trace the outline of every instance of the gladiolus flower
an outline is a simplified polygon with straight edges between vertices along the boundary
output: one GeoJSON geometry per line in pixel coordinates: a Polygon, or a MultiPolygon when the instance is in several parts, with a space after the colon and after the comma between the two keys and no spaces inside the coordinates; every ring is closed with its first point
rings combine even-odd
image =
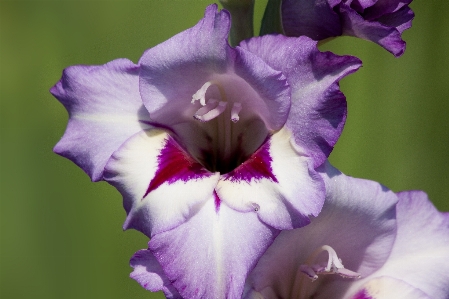
{"type": "Polygon", "coordinates": [[[399,298],[416,299],[420,298],[445,299],[449,293],[449,243],[449,214],[438,212],[429,201],[425,193],[419,191],[403,192],[396,194],[375,182],[347,177],[328,164],[320,168],[326,183],[327,197],[322,212],[307,227],[282,232],[262,257],[247,279],[245,298],[273,299],[278,298],[292,298],[305,299],[314,298],[353,299],[370,299],[399,298]]]}
{"type": "Polygon", "coordinates": [[[141,273],[133,276],[146,288],[177,292],[185,298],[215,298],[240,296],[248,273],[281,230],[301,227],[310,223],[309,217],[319,215],[325,197],[324,182],[314,169],[325,161],[342,130],[346,115],[346,101],[338,86],[338,80],[361,67],[358,58],[318,52],[315,41],[308,38],[288,38],[284,36],[270,36],[249,40],[232,49],[227,42],[230,24],[229,15],[225,10],[218,12],[215,4],[206,9],[204,18],[195,26],[146,51],[137,65],[125,59],[116,60],[102,66],[74,66],[66,69],[61,80],[50,91],[68,109],[70,118],[66,132],[55,148],[56,152],[74,161],[95,181],[105,180],[122,192],[127,218],[123,227],[137,229],[151,238],[147,254],[140,252],[133,260],[134,267],[143,271],[140,265],[155,263],[171,283],[172,288],[164,288],[158,275],[141,273]]]}

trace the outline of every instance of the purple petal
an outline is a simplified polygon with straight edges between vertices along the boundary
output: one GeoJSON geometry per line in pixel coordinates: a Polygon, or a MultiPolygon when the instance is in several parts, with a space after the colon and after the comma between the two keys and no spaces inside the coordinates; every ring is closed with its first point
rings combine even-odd
{"type": "Polygon", "coordinates": [[[340,36],[342,33],[342,29],[339,17],[337,13],[335,13],[329,3],[325,1],[299,0],[283,0],[281,9],[282,11],[282,20],[284,31],[287,36],[300,36],[304,35],[316,40],[322,40],[329,37],[340,36]]]}
{"type": "MultiPolygon", "coordinates": [[[[228,33],[230,25],[229,14],[224,10],[217,12],[217,5],[209,5],[206,10],[204,18],[195,26],[174,36],[166,41],[146,51],[138,62],[141,66],[140,81],[140,90],[144,103],[154,120],[171,124],[178,122],[177,115],[182,116],[189,105],[193,94],[205,83],[209,80],[210,76],[215,73],[221,74],[226,72],[231,60],[230,48],[227,42],[228,33]]],[[[195,108],[191,104],[192,116],[195,108]]]]}
{"type": "Polygon", "coordinates": [[[306,149],[307,154],[313,158],[315,167],[321,165],[326,159],[332,150],[342,131],[346,117],[346,102],[345,97],[339,89],[338,81],[345,76],[357,70],[361,65],[360,59],[350,56],[338,56],[328,52],[320,53],[316,47],[316,42],[306,37],[290,38],[279,35],[270,35],[259,38],[255,38],[242,42],[241,46],[260,57],[273,68],[282,72],[286,76],[292,91],[292,105],[286,125],[292,132],[297,145],[306,149]]]}
{"type": "Polygon", "coordinates": [[[389,256],[395,237],[396,230],[395,213],[395,205],[398,197],[392,192],[375,182],[347,177],[326,163],[320,169],[326,184],[327,199],[319,216],[312,220],[311,224],[300,229],[284,231],[279,235],[260,260],[250,275],[247,282],[247,292],[253,291],[263,293],[274,293],[280,298],[296,298],[300,288],[307,288],[309,296],[313,294],[318,298],[338,298],[353,280],[342,280],[337,277],[321,278],[312,283],[307,276],[300,273],[300,265],[310,263],[309,258],[316,249],[324,245],[331,246],[341,259],[346,269],[359,272],[363,276],[367,276],[382,266],[389,256]],[[338,287],[331,287],[334,280],[338,287]]]}
{"type": "Polygon", "coordinates": [[[410,192],[402,192],[398,194],[400,200],[397,206],[397,211],[398,231],[394,246],[390,256],[384,266],[370,277],[359,283],[370,282],[370,278],[388,276],[401,280],[410,285],[428,294],[429,298],[446,298],[449,293],[449,246],[449,213],[442,213],[438,212],[429,200],[424,192],[416,191],[410,192]]]}
{"type": "Polygon", "coordinates": [[[341,3],[340,7],[340,11],[343,27],[343,35],[354,36],[374,42],[380,45],[397,57],[402,55],[405,50],[406,43],[402,40],[400,31],[395,28],[387,26],[375,21],[367,21],[353,9],[341,3]]]}
{"type": "Polygon", "coordinates": [[[154,292],[163,291],[166,297],[170,299],[183,299],[172,285],[166,276],[162,269],[162,268],[151,252],[148,250],[140,250],[134,254],[130,261],[130,266],[134,268],[133,272],[130,275],[130,277],[136,280],[141,286],[147,290],[154,292]]]}
{"type": "MultiPolygon", "coordinates": [[[[352,0],[354,1],[350,2],[351,7],[354,8],[357,12],[362,13],[366,10],[365,9],[370,7],[374,5],[378,0],[352,0]]],[[[379,1],[379,2],[383,2],[381,1],[379,1]]]]}
{"type": "MultiPolygon", "coordinates": [[[[290,97],[290,89],[288,85],[287,80],[282,73],[273,69],[264,61],[252,53],[240,48],[236,49],[237,54],[234,67],[236,74],[245,80],[263,101],[251,101],[251,98],[245,99],[250,107],[254,110],[259,112],[258,116],[263,120],[267,128],[272,131],[278,130],[282,128],[286,121],[288,116],[291,104],[290,97]]],[[[244,95],[238,95],[241,97],[244,95]]]]}
{"type": "Polygon", "coordinates": [[[197,212],[198,207],[205,203],[211,196],[218,180],[218,174],[211,173],[200,166],[181,149],[166,132],[159,130],[143,131],[129,139],[119,150],[114,153],[106,167],[104,176],[105,180],[116,187],[123,194],[124,206],[128,216],[123,228],[135,228],[150,237],[154,234],[174,228],[184,222],[197,212]],[[173,159],[177,161],[177,165],[171,163],[173,159]]]}
{"type": "Polygon", "coordinates": [[[247,273],[253,268],[258,259],[270,244],[278,232],[261,223],[255,213],[241,213],[229,208],[226,204],[222,203],[217,213],[213,198],[209,199],[189,221],[172,230],[155,235],[149,243],[149,247],[161,265],[166,275],[183,298],[240,298],[247,273]]]}
{"type": "Polygon", "coordinates": [[[228,206],[238,211],[247,212],[256,212],[262,222],[276,229],[290,229],[304,226],[310,223],[309,216],[316,216],[320,213],[324,200],[325,191],[323,181],[313,168],[313,161],[299,148],[293,148],[291,144],[291,135],[288,130],[284,129],[275,133],[254,155],[232,172],[222,176],[216,188],[217,193],[223,202],[226,202],[228,206]]]}
{"type": "Polygon", "coordinates": [[[94,182],[102,179],[103,171],[106,163],[114,151],[118,149],[127,139],[147,126],[138,121],[149,119],[148,113],[144,107],[140,97],[138,83],[138,67],[130,61],[125,59],[118,59],[101,66],[73,66],[64,70],[62,78],[50,91],[65,107],[69,113],[69,120],[65,134],[55,147],[55,152],[73,161],[87,173],[94,182]]]}
{"type": "Polygon", "coordinates": [[[385,15],[393,13],[398,11],[404,7],[408,6],[412,1],[413,0],[382,0],[378,1],[375,1],[375,4],[370,7],[369,7],[364,11],[364,15],[365,19],[370,20],[374,20],[379,18],[385,15]]]}
{"type": "Polygon", "coordinates": [[[390,14],[387,14],[379,18],[378,21],[385,26],[394,27],[402,34],[403,31],[410,28],[412,24],[412,21],[414,17],[414,14],[412,10],[408,7],[404,7],[398,11],[395,12],[390,14]]]}

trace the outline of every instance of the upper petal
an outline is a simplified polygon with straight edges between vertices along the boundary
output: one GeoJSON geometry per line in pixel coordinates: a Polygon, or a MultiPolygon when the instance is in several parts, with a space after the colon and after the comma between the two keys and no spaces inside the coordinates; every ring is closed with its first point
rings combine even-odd
{"type": "Polygon", "coordinates": [[[316,47],[316,42],[306,37],[290,38],[279,35],[270,35],[248,40],[241,43],[242,47],[254,53],[261,58],[274,69],[279,70],[286,76],[292,92],[291,100],[292,102],[289,116],[286,125],[292,132],[297,145],[304,148],[314,161],[314,167],[321,165],[326,159],[332,150],[340,135],[346,119],[346,100],[337,83],[345,76],[357,70],[361,65],[360,59],[350,56],[338,56],[328,52],[321,53],[316,47]]]}
{"type": "Polygon", "coordinates": [[[149,119],[148,113],[144,107],[139,94],[138,78],[139,68],[129,60],[123,59],[118,59],[101,66],[71,66],[64,70],[62,78],[50,91],[65,107],[69,113],[69,120],[65,134],[55,147],[55,152],[73,161],[89,175],[94,182],[102,179],[103,171],[106,163],[114,151],[118,149],[123,142],[146,126],[138,121],[149,119]]]}
{"type": "Polygon", "coordinates": [[[183,298],[240,298],[242,293],[245,279],[248,273],[278,233],[259,221],[256,214],[238,212],[230,208],[223,202],[217,209],[217,202],[221,199],[211,197],[190,220],[172,230],[155,235],[149,242],[149,248],[161,265],[168,278],[183,298]]]}
{"type": "Polygon", "coordinates": [[[247,109],[255,110],[258,117],[263,120],[268,130],[273,131],[281,129],[287,119],[290,110],[291,102],[291,92],[287,79],[282,72],[273,68],[262,59],[251,52],[239,47],[235,49],[237,54],[234,65],[234,70],[236,74],[247,82],[261,100],[255,101],[249,97],[245,98],[243,94],[238,95],[244,104],[248,104],[247,109]]]}
{"type": "MultiPolygon", "coordinates": [[[[192,101],[192,96],[201,96],[224,102],[229,112],[234,104],[240,105],[240,121],[232,125],[234,137],[245,133],[246,122],[254,119],[261,120],[267,129],[260,129],[270,131],[279,130],[286,121],[290,107],[290,89],[286,79],[280,71],[272,68],[256,55],[242,49],[231,48],[227,41],[230,21],[228,12],[224,11],[217,12],[217,5],[209,5],[206,10],[204,18],[195,26],[146,51],[141,58],[140,91],[144,103],[151,115],[154,122],[168,126],[173,130],[175,138],[194,156],[198,156],[199,149],[207,149],[211,140],[216,140],[216,127],[201,123],[193,118],[197,111],[205,105],[205,101],[192,101]]],[[[226,121],[231,122],[230,115],[226,121]]]]}
{"type": "MultiPolygon", "coordinates": [[[[265,297],[269,298],[298,298],[301,289],[306,290],[307,295],[316,298],[339,298],[352,281],[334,276],[317,280],[312,283],[299,269],[300,265],[309,263],[308,259],[315,250],[324,245],[329,245],[336,251],[347,269],[359,272],[363,277],[372,273],[383,265],[391,251],[396,233],[395,213],[396,195],[382,186],[375,182],[348,177],[342,174],[328,164],[324,164],[320,169],[326,184],[326,201],[320,214],[309,225],[299,229],[282,232],[268,249],[248,278],[247,283],[248,295],[252,290],[265,294],[274,294],[279,297],[265,297]],[[335,281],[336,288],[331,284],[335,281]]],[[[301,298],[310,298],[303,294],[301,298]]]]}
{"type": "Polygon", "coordinates": [[[140,81],[140,90],[143,101],[153,119],[162,120],[172,123],[180,119],[163,119],[168,113],[175,116],[187,114],[185,102],[190,103],[192,96],[205,82],[209,81],[210,76],[215,73],[222,74],[226,72],[232,55],[227,40],[230,25],[229,14],[225,9],[217,13],[217,5],[209,5],[206,10],[204,18],[195,26],[176,35],[164,42],[146,51],[138,62],[141,66],[140,81]],[[165,106],[169,103],[170,107],[165,106]]]}
{"type": "Polygon", "coordinates": [[[105,180],[116,187],[123,194],[124,206],[128,216],[124,225],[124,229],[133,228],[139,230],[149,237],[160,232],[172,229],[184,222],[195,214],[199,208],[210,198],[217,183],[219,175],[206,170],[179,147],[175,141],[165,131],[152,129],[154,130],[143,131],[133,136],[118,150],[113,154],[106,167],[104,176],[105,180]]]}
{"type": "Polygon", "coordinates": [[[257,149],[270,132],[280,129],[286,122],[290,106],[290,88],[284,75],[278,70],[272,68],[256,55],[242,49],[231,48],[227,42],[230,22],[228,11],[217,11],[217,5],[211,5],[206,8],[204,18],[193,27],[146,51],[140,60],[140,91],[142,99],[152,118],[152,124],[170,128],[173,136],[180,145],[210,170],[225,172],[235,167],[232,162],[237,156],[246,157],[257,149]],[[210,161],[217,160],[223,163],[216,165],[210,161]]]}

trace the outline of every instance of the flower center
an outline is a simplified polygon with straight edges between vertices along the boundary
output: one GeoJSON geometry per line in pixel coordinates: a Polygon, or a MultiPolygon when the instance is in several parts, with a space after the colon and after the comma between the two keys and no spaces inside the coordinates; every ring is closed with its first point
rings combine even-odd
{"type": "MultiPolygon", "coordinates": [[[[200,101],[200,105],[204,106],[197,110],[193,117],[197,120],[204,122],[209,121],[217,117],[222,114],[226,110],[228,102],[227,101],[226,94],[223,87],[218,83],[209,81],[204,84],[192,97],[191,103],[193,104],[197,101],[200,101]],[[212,84],[216,85],[219,91],[220,95],[223,100],[221,101],[211,98],[206,102],[206,94],[207,90],[212,84]]],[[[234,102],[232,105],[232,108],[230,112],[230,120],[235,123],[239,121],[239,114],[242,108],[242,104],[238,102],[234,102]]]]}
{"type": "Polygon", "coordinates": [[[220,82],[216,79],[205,83],[192,97],[191,104],[198,106],[193,118],[197,121],[202,131],[206,133],[206,144],[201,149],[197,158],[207,169],[213,172],[217,171],[223,174],[230,172],[246,160],[263,142],[266,138],[268,134],[262,121],[253,113],[244,109],[245,101],[245,97],[252,96],[247,93],[238,94],[243,89],[235,82],[220,82]]]}

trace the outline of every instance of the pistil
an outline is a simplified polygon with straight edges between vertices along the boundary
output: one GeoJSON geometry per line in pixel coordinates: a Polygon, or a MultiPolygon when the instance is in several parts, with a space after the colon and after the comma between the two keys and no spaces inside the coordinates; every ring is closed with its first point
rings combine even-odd
{"type": "MultiPolygon", "coordinates": [[[[197,120],[204,122],[210,121],[211,120],[217,117],[225,111],[228,102],[220,101],[216,107],[208,111],[207,111],[209,107],[207,105],[201,108],[197,111],[193,117],[197,120]],[[202,112],[205,111],[205,113],[201,115],[201,112],[202,112]],[[199,111],[203,109],[205,109],[203,111],[199,111]]],[[[217,100],[211,99],[212,100],[216,101],[217,100]]]]}
{"type": "Polygon", "coordinates": [[[219,101],[215,99],[210,99],[206,104],[206,105],[198,109],[196,113],[194,114],[194,118],[197,119],[197,117],[202,116],[218,106],[219,101]]]}

